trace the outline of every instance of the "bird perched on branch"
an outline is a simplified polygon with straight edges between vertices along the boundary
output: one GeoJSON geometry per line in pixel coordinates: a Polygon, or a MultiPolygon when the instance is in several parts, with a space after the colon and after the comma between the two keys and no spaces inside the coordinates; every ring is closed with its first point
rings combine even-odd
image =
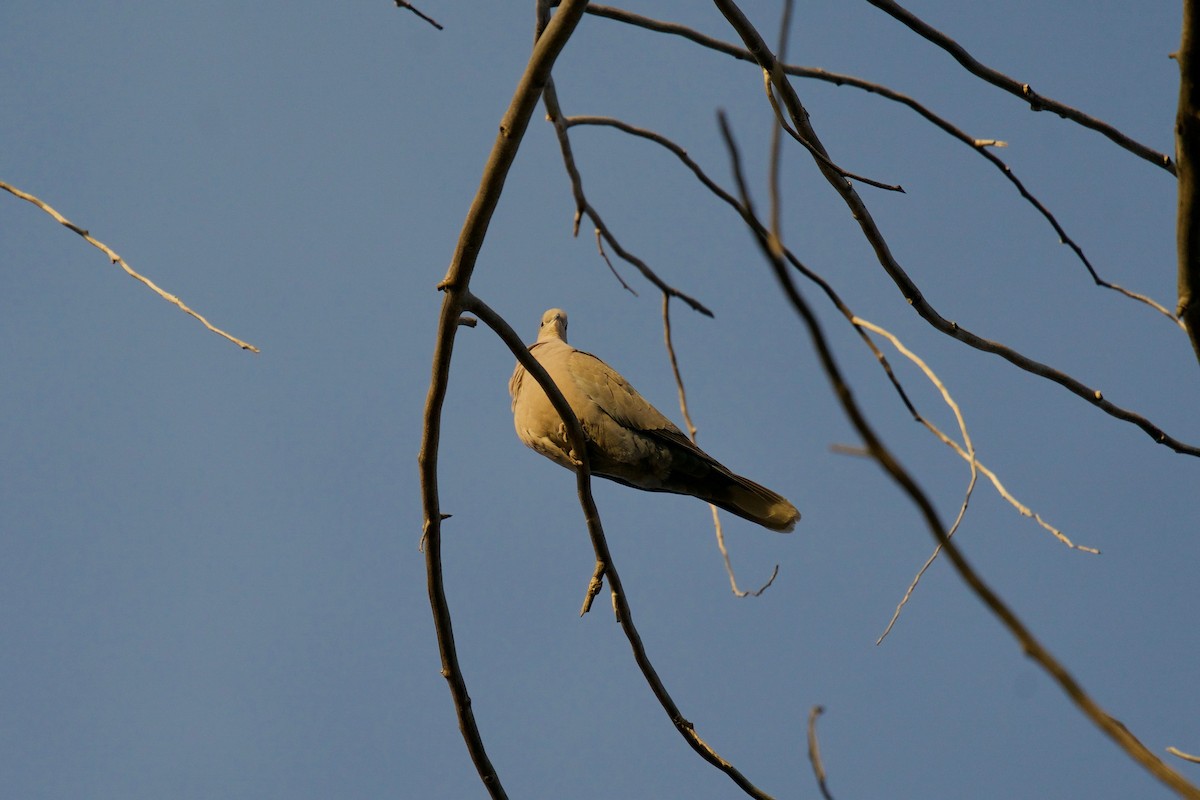
{"type": "MultiPolygon", "coordinates": [[[[549,309],[542,317],[536,342],[529,351],[549,374],[581,423],[587,442],[587,454],[592,473],[641,490],[691,495],[777,532],[791,531],[801,514],[783,497],[743,477],[738,476],[692,443],[672,422],[645,400],[620,374],[596,357],[567,344],[567,314],[559,309],[549,309]]],[[[574,469],[579,460],[572,453],[564,424],[537,381],[518,363],[509,384],[517,436],[525,445],[565,467],[574,469]]]]}

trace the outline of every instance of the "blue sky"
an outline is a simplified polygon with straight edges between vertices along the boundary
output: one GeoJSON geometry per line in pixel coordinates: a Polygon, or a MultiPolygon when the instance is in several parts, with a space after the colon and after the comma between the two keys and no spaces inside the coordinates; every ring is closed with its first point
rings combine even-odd
{"type": "MultiPolygon", "coordinates": [[[[456,798],[485,796],[463,746],[440,667],[425,585],[416,461],[442,278],[499,122],[530,51],[534,4],[422,4],[443,32],[386,3],[9,3],[0,10],[0,179],[42,198],[219,326],[263,349],[254,356],[205,331],[30,204],[0,193],[0,459],[0,795],[17,798],[456,798]]],[[[809,707],[825,706],[818,733],[835,797],[1168,797],[1168,793],[1090,726],[941,561],[931,567],[886,643],[874,643],[933,544],[914,509],[872,463],[830,449],[858,443],[829,390],[806,335],[739,220],[662,150],[607,129],[571,133],[586,193],[622,245],[716,312],[711,320],[673,304],[674,339],[702,446],[734,469],[788,496],[805,515],[793,535],[773,535],[725,515],[726,540],[744,586],[781,572],[762,598],[732,597],[703,503],[597,482],[595,496],[647,650],[684,713],[717,751],[774,797],[816,796],[803,744],[809,707]]],[[[1069,550],[980,483],[958,536],[966,556],[1103,706],[1195,782],[1200,770],[1165,755],[1167,745],[1200,752],[1195,511],[1198,466],[1055,386],[933,332],[905,303],[806,154],[790,145],[783,160],[785,241],[862,316],[890,329],[930,364],[961,406],[980,457],[1022,502],[1099,556],[1069,550]]],[[[440,449],[445,575],[463,669],[489,752],[511,797],[740,797],[740,791],[685,746],[642,682],[604,596],[586,619],[576,616],[593,564],[571,474],[519,445],[505,392],[513,358],[483,326],[458,334],[440,449]]],[[[859,187],[898,259],[945,317],[1061,369],[1194,445],[1200,370],[1183,334],[1160,314],[1092,284],[1081,264],[991,165],[903,108],[851,88],[795,81],[830,154],[847,169],[906,187],[903,196],[859,187]]],[[[999,152],[1110,280],[1174,306],[1174,179],[1101,137],[985,85],[867,3],[798,3],[789,60],[857,75],[913,95],[975,136],[1008,141],[999,152]]],[[[571,192],[551,129],[538,109],[523,143],[479,259],[472,288],[532,341],[543,309],[569,310],[572,344],[605,358],[666,414],[681,422],[662,338],[659,294],[626,265],[615,263],[638,297],[614,281],[587,230],[571,238],[571,192]]],[[[966,4],[930,0],[908,6],[992,65],[1162,151],[1172,151],[1179,8],[1106,2],[966,4]]],[[[554,69],[566,113],[612,115],[672,137],[723,186],[732,185],[714,114],[727,110],[761,206],[771,119],[757,69],[685,42],[586,16],[554,69]]],[[[949,521],[968,481],[967,465],[910,420],[866,349],[811,285],[803,285],[869,418],[949,521]]],[[[629,8],[735,39],[713,6],[663,1],[629,8]]],[[[916,369],[889,353],[914,402],[947,431],[954,420],[916,369]]],[[[747,14],[774,40],[778,6],[748,3],[747,14]]]]}

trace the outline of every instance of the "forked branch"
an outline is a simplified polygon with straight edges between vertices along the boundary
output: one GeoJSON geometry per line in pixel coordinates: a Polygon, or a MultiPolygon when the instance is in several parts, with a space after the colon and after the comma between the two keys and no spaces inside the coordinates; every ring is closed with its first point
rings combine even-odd
{"type": "MultiPolygon", "coordinates": [[[[956,125],[910,96],[883,85],[854,76],[818,68],[781,63],[781,69],[788,75],[830,83],[836,86],[850,86],[904,105],[953,138],[970,147],[1000,172],[1052,228],[1062,244],[1067,246],[1082,264],[1096,285],[1116,292],[1152,308],[1182,328],[1183,324],[1178,317],[1160,303],[1146,295],[1123,287],[1102,277],[1078,243],[1070,236],[1050,210],[1031,192],[1011,168],[993,152],[993,148],[1006,146],[1005,142],[971,136],[956,125]]],[[[756,63],[755,58],[745,49],[679,24],[655,19],[617,8],[592,3],[588,8],[588,13],[647,30],[681,37],[708,49],[751,63],[756,63]]],[[[1136,151],[1154,152],[1135,142],[1136,151]]],[[[1127,136],[1117,132],[1121,140],[1134,141],[1127,136]]],[[[792,128],[788,134],[799,136],[792,128]]]]}
{"type": "MultiPolygon", "coordinates": [[[[786,266],[779,243],[761,234],[762,225],[750,226],[782,289],[806,327],[830,384],[848,419],[858,432],[870,454],[916,505],[930,532],[967,586],[1005,626],[1029,656],[1045,670],[1082,712],[1132,758],[1158,779],[1182,796],[1200,799],[1200,790],[1167,765],[1093,700],[974,569],[946,535],[946,530],[928,497],[878,437],[859,407],[842,375],[818,321],[796,287],[786,266]]],[[[719,8],[767,70],[775,59],[756,30],[732,0],[713,0],[719,8]]],[[[757,219],[742,172],[739,153],[722,114],[721,126],[730,154],[745,216],[757,219]]],[[[793,122],[807,137],[807,115],[801,112],[793,115],[793,122]]],[[[814,131],[809,141],[820,145],[814,131]]],[[[800,103],[793,93],[790,102],[800,103]]]]}
{"type": "Polygon", "coordinates": [[[440,533],[443,518],[438,491],[438,457],[442,410],[446,395],[453,347],[475,263],[508,173],[553,64],[583,14],[587,0],[565,0],[539,37],[502,121],[476,193],[466,217],[447,274],[439,286],[445,292],[438,324],[430,385],[425,406],[422,442],[418,458],[424,516],[423,535],[428,591],[442,662],[442,673],[447,681],[468,751],[486,789],[494,800],[508,797],[487,754],[471,705],[471,700],[457,655],[451,616],[443,582],[440,533]]]}
{"type": "MultiPolygon", "coordinates": [[[[917,313],[937,330],[979,350],[996,354],[1023,370],[1058,384],[1111,416],[1137,426],[1157,442],[1181,454],[1200,457],[1200,447],[1185,443],[1169,435],[1148,419],[1106,400],[1101,392],[1054,368],[1030,358],[1009,347],[982,337],[943,317],[926,299],[915,283],[895,258],[869,210],[850,181],[818,160],[818,169],[846,204],[875,253],[881,266],[917,313]]],[[[732,0],[714,0],[765,72],[769,73],[796,130],[816,149],[825,151],[794,89],[783,75],[779,63],[754,27],[732,0]]]]}

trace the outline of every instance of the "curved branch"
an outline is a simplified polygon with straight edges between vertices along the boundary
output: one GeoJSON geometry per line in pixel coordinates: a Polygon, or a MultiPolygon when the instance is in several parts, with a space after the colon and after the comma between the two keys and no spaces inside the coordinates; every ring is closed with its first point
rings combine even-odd
{"type": "Polygon", "coordinates": [[[575,468],[578,494],[596,559],[596,568],[588,589],[589,600],[599,592],[599,581],[604,575],[608,577],[617,619],[630,644],[637,664],[652,691],[674,726],[687,742],[703,759],[723,772],[748,795],[759,800],[771,800],[770,796],[758,788],[730,763],[724,759],[696,733],[693,724],[684,717],[663,683],[647,654],[639,633],[633,622],[632,613],[604,534],[601,520],[591,492],[590,483],[591,475],[587,457],[586,437],[581,425],[567,401],[546,371],[531,354],[517,333],[493,310],[484,302],[468,293],[464,299],[464,308],[475,314],[501,338],[521,364],[543,389],[563,422],[573,451],[580,459],[575,468]]]}
{"type": "Polygon", "coordinates": [[[819,742],[816,732],[816,720],[825,711],[821,705],[811,707],[808,719],[808,731],[807,735],[809,759],[813,769],[814,775],[823,798],[827,800],[833,800],[827,787],[826,774],[820,754],[819,742]]]}
{"type": "Polygon", "coordinates": [[[418,457],[424,515],[423,538],[429,598],[442,662],[442,673],[448,683],[465,743],[482,781],[493,799],[507,796],[488,757],[471,706],[471,701],[457,656],[450,611],[446,598],[442,573],[440,528],[443,517],[438,492],[438,451],[441,427],[441,414],[447,390],[450,364],[458,324],[475,262],[509,170],[553,64],[583,14],[587,0],[565,0],[537,40],[525,71],[521,76],[484,169],[479,188],[468,211],[449,269],[439,288],[445,292],[439,319],[430,385],[425,406],[422,442],[418,457]]]}

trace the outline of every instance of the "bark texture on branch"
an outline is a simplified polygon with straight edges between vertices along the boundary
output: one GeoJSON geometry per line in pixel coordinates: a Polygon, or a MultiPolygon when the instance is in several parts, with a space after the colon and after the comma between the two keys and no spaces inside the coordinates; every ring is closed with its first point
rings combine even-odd
{"type": "Polygon", "coordinates": [[[1200,177],[1196,174],[1200,161],[1200,62],[1197,58],[1196,26],[1200,21],[1197,16],[1197,0],[1184,0],[1181,45],[1176,56],[1180,70],[1180,94],[1175,129],[1178,184],[1177,235],[1178,270],[1178,299],[1177,314],[1184,323],[1196,355],[1200,360],[1200,299],[1196,296],[1200,288],[1200,221],[1196,218],[1200,210],[1200,177]]]}

